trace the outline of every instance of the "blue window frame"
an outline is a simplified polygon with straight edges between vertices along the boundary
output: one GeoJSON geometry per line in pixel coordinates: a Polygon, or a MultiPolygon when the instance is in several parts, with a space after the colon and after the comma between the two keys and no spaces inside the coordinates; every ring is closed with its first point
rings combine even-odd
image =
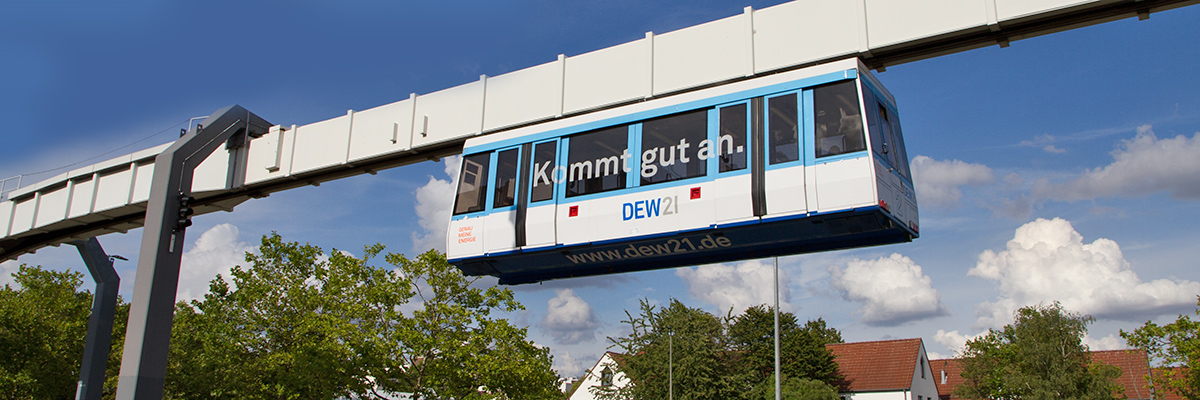
{"type": "Polygon", "coordinates": [[[539,142],[534,144],[529,176],[530,182],[530,204],[555,199],[555,175],[557,168],[558,140],[554,139],[547,141],[539,142]]]}

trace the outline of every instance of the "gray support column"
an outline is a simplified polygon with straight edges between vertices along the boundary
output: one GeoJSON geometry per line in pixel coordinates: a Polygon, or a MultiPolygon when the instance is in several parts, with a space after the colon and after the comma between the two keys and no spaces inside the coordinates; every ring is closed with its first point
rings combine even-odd
{"type": "Polygon", "coordinates": [[[181,257],[185,238],[185,226],[179,225],[179,198],[190,195],[194,169],[209,155],[233,135],[261,136],[272,125],[236,104],[214,112],[202,123],[203,127],[186,134],[157,156],[145,218],[143,233],[116,398],[122,400],[161,399],[163,392],[181,257]]]}
{"type": "Polygon", "coordinates": [[[110,350],[120,279],[112,264],[112,260],[104,251],[97,239],[93,237],[85,241],[77,241],[70,243],[77,248],[96,284],[91,311],[76,396],[76,400],[100,400],[102,396],[108,357],[110,350]]]}

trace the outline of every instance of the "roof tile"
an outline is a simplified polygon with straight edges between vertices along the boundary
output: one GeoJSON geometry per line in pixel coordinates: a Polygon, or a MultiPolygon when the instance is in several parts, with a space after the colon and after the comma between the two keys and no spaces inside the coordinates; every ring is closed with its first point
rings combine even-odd
{"type": "Polygon", "coordinates": [[[882,341],[830,344],[826,346],[836,356],[835,360],[843,377],[843,381],[839,389],[843,392],[867,392],[910,389],[921,344],[921,339],[899,339],[882,341]]]}

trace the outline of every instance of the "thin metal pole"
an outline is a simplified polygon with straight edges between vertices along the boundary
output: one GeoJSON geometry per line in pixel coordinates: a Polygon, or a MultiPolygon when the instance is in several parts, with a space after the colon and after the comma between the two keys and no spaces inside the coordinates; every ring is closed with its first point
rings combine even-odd
{"type": "Polygon", "coordinates": [[[778,257],[774,257],[774,262],[774,327],[774,364],[775,374],[774,379],[775,391],[775,400],[781,400],[780,351],[780,340],[779,303],[779,274],[778,257]]]}
{"type": "Polygon", "coordinates": [[[669,334],[669,400],[673,400],[673,330],[669,334]]]}

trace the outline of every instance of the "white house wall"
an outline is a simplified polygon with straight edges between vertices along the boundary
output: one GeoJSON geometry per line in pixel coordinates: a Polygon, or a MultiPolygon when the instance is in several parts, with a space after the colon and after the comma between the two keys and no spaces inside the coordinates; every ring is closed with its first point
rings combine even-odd
{"type": "Polygon", "coordinates": [[[913,399],[924,399],[926,400],[938,398],[937,381],[930,365],[926,350],[922,341],[919,350],[919,357],[918,364],[914,369],[910,397],[913,399]]]}
{"type": "MultiPolygon", "coordinates": [[[[401,157],[459,145],[467,138],[640,100],[790,68],[858,56],[871,57],[872,51],[905,48],[936,39],[971,37],[980,32],[1001,31],[1005,23],[1083,12],[1112,4],[1117,0],[1092,1],[1064,0],[799,0],[759,10],[747,8],[730,17],[666,33],[648,33],[642,39],[574,56],[561,55],[547,63],[441,90],[339,117],[302,126],[278,127],[248,143],[247,162],[236,172],[246,175],[230,180],[230,152],[221,146],[196,170],[193,192],[221,193],[243,177],[246,185],[268,186],[302,174],[319,182],[322,174],[342,173],[356,162],[401,157]]],[[[104,218],[129,217],[143,211],[155,155],[166,145],[111,160],[10,192],[0,209],[0,259],[11,259],[6,238],[55,231],[59,227],[93,223],[104,218]]],[[[946,53],[978,47],[978,43],[964,41],[959,47],[947,48],[946,53]]],[[[1066,29],[1050,26],[1043,31],[1021,33],[1021,38],[1066,29]]],[[[1195,4],[1200,0],[1178,0],[1163,9],[1195,4]]],[[[916,53],[893,62],[906,62],[934,55],[916,53]]],[[[1110,16],[1077,23],[1077,27],[1115,18],[1110,16]]],[[[61,237],[31,246],[53,245],[67,238],[61,237]]],[[[295,186],[275,185],[273,191],[295,186]]]]}
{"type": "Polygon", "coordinates": [[[600,387],[602,383],[601,378],[601,372],[606,368],[610,368],[614,373],[612,383],[613,387],[620,388],[629,384],[629,380],[626,376],[624,372],[619,372],[615,360],[611,357],[609,353],[605,353],[593,368],[589,369],[583,378],[575,392],[570,396],[568,400],[596,400],[597,398],[590,389],[594,387],[600,387]]]}
{"type": "Polygon", "coordinates": [[[877,392],[865,393],[843,394],[843,397],[849,400],[915,400],[916,398],[912,396],[910,392],[906,391],[896,391],[894,392],[877,392]]]}

